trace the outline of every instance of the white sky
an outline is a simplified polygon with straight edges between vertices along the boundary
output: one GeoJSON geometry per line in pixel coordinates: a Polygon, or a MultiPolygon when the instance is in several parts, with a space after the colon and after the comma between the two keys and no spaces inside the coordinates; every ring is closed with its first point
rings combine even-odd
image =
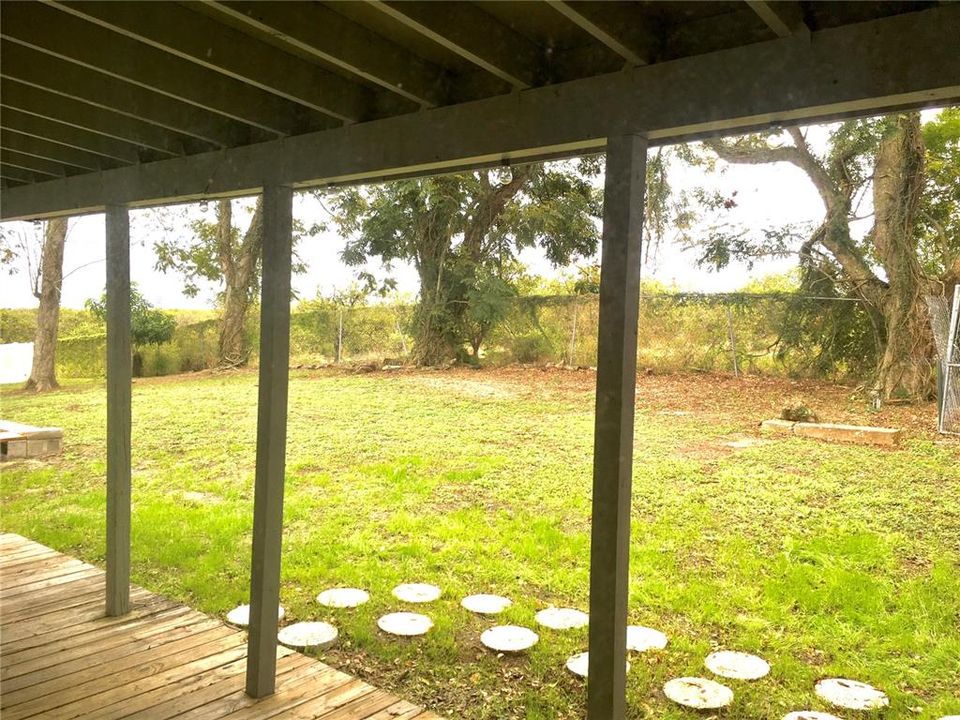
{"type": "MultiPolygon", "coordinates": [[[[793,222],[819,222],[824,209],[811,183],[799,169],[785,164],[766,166],[729,166],[722,176],[713,180],[729,191],[736,190],[738,206],[733,217],[757,229],[793,222]]],[[[131,274],[146,299],[159,308],[211,308],[218,288],[209,285],[195,299],[184,296],[181,278],[175,274],[163,274],[154,269],[153,239],[162,231],[153,210],[137,210],[132,213],[131,274]]],[[[86,299],[100,296],[105,284],[103,215],[91,215],[72,220],[65,250],[63,307],[82,308],[86,299]]],[[[744,266],[733,265],[718,273],[696,267],[694,254],[665,245],[652,267],[645,268],[643,277],[656,279],[685,290],[721,291],[738,289],[751,279],[789,270],[796,262],[789,259],[758,263],[749,273],[744,266]]],[[[319,292],[325,295],[351,284],[357,269],[346,267],[339,259],[345,240],[332,230],[302,242],[297,250],[309,271],[293,278],[294,289],[301,298],[312,298],[319,292]]],[[[37,302],[31,293],[26,271],[14,275],[0,274],[0,307],[35,307],[37,302]]],[[[306,194],[295,197],[294,215],[306,225],[329,218],[316,200],[306,194]]],[[[400,292],[414,296],[418,288],[414,268],[396,264],[392,271],[400,292]]],[[[539,251],[527,250],[520,256],[534,274],[554,276],[560,271],[553,269],[539,251]]],[[[686,168],[671,177],[675,187],[703,184],[707,179],[702,170],[686,168]]],[[[811,129],[810,138],[815,146],[823,144],[825,129],[811,129]]],[[[5,226],[33,232],[30,223],[10,223],[5,226]]],[[[192,218],[200,215],[202,206],[194,205],[187,211],[192,218]]],[[[213,203],[205,212],[213,219],[213,203]]],[[[242,215],[235,212],[235,222],[241,222],[242,215]]]]}

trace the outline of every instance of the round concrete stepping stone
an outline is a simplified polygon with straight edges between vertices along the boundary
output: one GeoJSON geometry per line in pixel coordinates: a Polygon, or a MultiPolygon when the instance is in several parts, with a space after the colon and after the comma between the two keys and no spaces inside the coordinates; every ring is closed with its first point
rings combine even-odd
{"type": "Polygon", "coordinates": [[[888,706],[889,700],[883,692],[872,686],[858,681],[840,678],[827,678],[816,682],[815,691],[818,696],[837,707],[854,710],[872,710],[888,706]]]}
{"type": "Polygon", "coordinates": [[[631,625],[627,627],[627,651],[642,652],[658,649],[658,650],[666,647],[668,640],[666,635],[659,631],[643,626],[631,625]]]}
{"type": "MultiPolygon", "coordinates": [[[[582,678],[588,678],[589,652],[584,652],[570,657],[566,663],[566,667],[569,672],[582,678]]],[[[625,665],[628,673],[631,666],[628,660],[625,665]]]]}
{"type": "Polygon", "coordinates": [[[342,609],[345,608],[354,608],[369,601],[369,595],[366,591],[355,588],[334,588],[323,591],[318,594],[316,599],[318,603],[326,607],[342,609]]]}
{"type": "Polygon", "coordinates": [[[406,637],[419,636],[426,634],[433,626],[432,619],[422,614],[406,612],[395,612],[380,617],[377,622],[378,626],[383,632],[394,635],[406,637]]]}
{"type": "Polygon", "coordinates": [[[728,706],[733,701],[733,691],[724,685],[708,679],[696,677],[683,677],[668,681],[663,687],[664,694],[671,700],[681,705],[696,709],[717,709],[728,706]]]}
{"type": "Polygon", "coordinates": [[[539,637],[535,632],[524,627],[509,625],[492,627],[482,633],[480,639],[481,643],[489,649],[499,653],[507,653],[511,654],[522,653],[537,644],[539,637]]]}
{"type": "Polygon", "coordinates": [[[465,597],[461,602],[461,606],[469,611],[483,615],[495,615],[501,613],[512,605],[512,601],[505,597],[497,595],[487,594],[478,594],[465,597]]]}
{"type": "Polygon", "coordinates": [[[534,616],[537,623],[544,627],[555,630],[567,630],[579,628],[587,626],[589,622],[589,618],[588,614],[576,609],[568,608],[555,608],[551,607],[540,611],[534,616]]]}
{"type": "Polygon", "coordinates": [[[338,641],[338,629],[327,622],[298,622],[282,628],[278,633],[278,641],[284,645],[296,649],[325,649],[332,646],[338,641]]]}
{"type": "Polygon", "coordinates": [[[783,720],[842,720],[838,717],[832,714],[816,711],[811,711],[802,711],[792,712],[784,716],[783,720]]]}
{"type": "MultiPolygon", "coordinates": [[[[228,612],[226,619],[228,623],[238,627],[249,627],[249,616],[250,608],[249,604],[244,604],[239,606],[228,612]]],[[[282,620],[285,615],[285,611],[283,607],[279,605],[278,612],[278,622],[282,620]]]]}
{"type": "Polygon", "coordinates": [[[770,671],[770,665],[764,660],[756,655],[735,651],[718,651],[707,656],[704,663],[706,668],[714,674],[725,678],[743,680],[757,680],[767,675],[770,671]]]}
{"type": "Polygon", "coordinates": [[[441,595],[441,590],[439,587],[425,583],[407,583],[396,586],[392,591],[394,596],[401,601],[411,603],[426,603],[436,601],[441,595]]]}

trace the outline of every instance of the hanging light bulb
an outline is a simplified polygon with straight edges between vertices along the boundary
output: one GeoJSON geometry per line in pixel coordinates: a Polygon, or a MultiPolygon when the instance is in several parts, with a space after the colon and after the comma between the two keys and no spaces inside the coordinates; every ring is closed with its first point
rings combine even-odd
{"type": "Polygon", "coordinates": [[[200,207],[201,211],[205,213],[208,209],[208,202],[206,199],[202,199],[200,203],[200,207]]]}

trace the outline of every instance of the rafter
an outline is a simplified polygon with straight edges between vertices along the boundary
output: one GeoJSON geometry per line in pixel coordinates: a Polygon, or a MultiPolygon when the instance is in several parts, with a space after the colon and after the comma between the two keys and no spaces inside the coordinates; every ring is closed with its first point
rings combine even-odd
{"type": "Polygon", "coordinates": [[[366,88],[250,37],[226,25],[177,4],[153,2],[134,3],[92,1],[88,2],[50,2],[51,6],[202,67],[345,122],[350,122],[369,117],[375,99],[366,88]]]}
{"type": "Polygon", "coordinates": [[[20,185],[28,185],[47,180],[49,176],[42,175],[34,172],[9,165],[0,159],[0,178],[10,181],[9,187],[13,187],[13,183],[20,185]]]}
{"type": "MultiPolygon", "coordinates": [[[[644,65],[648,63],[649,46],[645,48],[637,47],[637,43],[628,43],[622,36],[628,26],[612,23],[610,18],[603,15],[606,3],[574,3],[567,0],[545,0],[549,5],[629,63],[633,65],[644,65]]],[[[612,2],[610,7],[617,7],[612,2]]]]}
{"type": "Polygon", "coordinates": [[[788,0],[779,0],[775,2],[764,0],[746,0],[747,4],[778,37],[788,37],[795,34],[808,33],[809,30],[804,21],[799,3],[788,0]]]}
{"type": "Polygon", "coordinates": [[[536,85],[541,72],[542,58],[538,48],[528,40],[502,24],[479,8],[469,3],[429,2],[414,0],[403,2],[386,2],[382,0],[366,0],[370,5],[400,23],[519,89],[525,89],[536,85]]]}
{"type": "Polygon", "coordinates": [[[2,130],[0,134],[0,147],[85,170],[93,171],[112,168],[129,163],[119,161],[57,143],[9,130],[2,130]]]}
{"type": "Polygon", "coordinates": [[[174,134],[154,125],[80,101],[7,79],[1,79],[0,84],[0,105],[5,113],[15,109],[40,121],[46,120],[128,143],[164,156],[175,156],[185,154],[184,142],[199,146],[195,150],[210,149],[212,145],[174,134]]]}
{"type": "MultiPolygon", "coordinates": [[[[253,136],[249,126],[229,121],[217,115],[162,95],[15,43],[4,42],[0,51],[4,61],[0,66],[0,76],[37,88],[78,100],[204,141],[219,147],[237,146],[261,139],[253,136]]],[[[10,7],[8,2],[1,7],[10,7]]]]}
{"type": "Polygon", "coordinates": [[[444,104],[448,87],[448,79],[444,70],[332,10],[316,3],[281,3],[255,1],[243,2],[204,0],[207,7],[293,48],[346,71],[395,94],[426,107],[444,104]]]}
{"type": "Polygon", "coordinates": [[[290,102],[237,81],[225,78],[178,58],[45,5],[32,3],[4,3],[0,8],[0,36],[7,40],[194,106],[203,110],[250,126],[266,134],[265,139],[296,133],[310,127],[290,102]]]}
{"type": "Polygon", "coordinates": [[[109,137],[24,112],[15,108],[4,108],[0,113],[0,129],[16,131],[24,135],[47,140],[72,148],[89,152],[127,164],[140,162],[140,153],[135,145],[114,140],[109,137]]]}
{"type": "Polygon", "coordinates": [[[58,178],[66,176],[66,172],[63,166],[51,161],[22,153],[10,150],[0,145],[0,164],[27,171],[49,178],[58,178]]]}

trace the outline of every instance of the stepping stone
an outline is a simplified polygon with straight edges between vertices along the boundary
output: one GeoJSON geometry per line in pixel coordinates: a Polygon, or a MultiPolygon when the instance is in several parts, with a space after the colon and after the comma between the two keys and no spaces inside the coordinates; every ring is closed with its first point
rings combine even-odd
{"type": "Polygon", "coordinates": [[[707,656],[704,663],[706,668],[714,674],[725,678],[743,680],[757,680],[767,675],[770,671],[770,665],[764,660],[758,656],[742,652],[732,651],[718,651],[707,656]]]}
{"type": "Polygon", "coordinates": [[[419,636],[426,634],[433,626],[432,619],[422,614],[406,612],[397,612],[385,615],[379,618],[377,622],[378,626],[383,632],[394,635],[406,637],[419,636]]]}
{"type": "MultiPolygon", "coordinates": [[[[230,611],[226,617],[227,622],[238,627],[249,627],[249,617],[250,607],[248,603],[237,607],[230,611]]],[[[279,605],[278,612],[278,622],[282,620],[285,615],[285,611],[283,607],[279,605]]]]}
{"type": "Polygon", "coordinates": [[[327,622],[300,622],[292,624],[281,629],[278,634],[278,641],[284,645],[296,649],[325,649],[331,647],[338,641],[338,629],[327,622]]]}
{"type": "MultiPolygon", "coordinates": [[[[588,678],[589,652],[583,652],[569,658],[566,663],[566,667],[569,672],[582,678],[588,678]]],[[[625,665],[628,672],[631,666],[628,660],[625,665]]]]}
{"type": "Polygon", "coordinates": [[[653,629],[642,626],[631,625],[627,627],[627,651],[644,652],[650,650],[665,648],[668,641],[667,636],[661,632],[653,629]]]}
{"type": "Polygon", "coordinates": [[[535,616],[536,622],[542,626],[550,629],[559,630],[567,630],[579,628],[587,626],[589,622],[589,618],[588,614],[576,609],[568,608],[551,608],[553,607],[539,611],[535,616]]]}
{"type": "Polygon", "coordinates": [[[842,720],[838,717],[832,714],[816,711],[811,711],[802,711],[792,712],[785,716],[784,716],[783,720],[842,720]]]}
{"type": "Polygon", "coordinates": [[[480,638],[482,644],[489,649],[497,652],[514,654],[524,652],[538,643],[539,636],[531,630],[518,626],[506,625],[491,628],[483,632],[480,638]]]}
{"type": "Polygon", "coordinates": [[[319,593],[316,599],[318,603],[324,606],[332,608],[354,608],[369,601],[369,595],[366,591],[355,588],[332,588],[319,593]]]}
{"type": "Polygon", "coordinates": [[[434,585],[423,583],[408,583],[396,586],[392,591],[394,596],[401,601],[411,603],[426,603],[436,601],[441,595],[441,589],[434,585]]]}
{"type": "Polygon", "coordinates": [[[489,594],[476,594],[464,598],[461,602],[461,606],[469,611],[483,615],[495,615],[501,613],[512,605],[512,601],[506,597],[489,594]]]}
{"type": "Polygon", "coordinates": [[[718,709],[728,706],[733,700],[733,691],[724,685],[708,679],[696,677],[683,677],[668,681],[663,687],[664,694],[671,700],[681,705],[696,709],[718,709]]]}
{"type": "Polygon", "coordinates": [[[889,700],[883,692],[868,684],[853,680],[838,678],[827,678],[817,682],[815,686],[815,692],[821,698],[838,707],[854,710],[869,710],[878,709],[889,705],[889,700]]]}

